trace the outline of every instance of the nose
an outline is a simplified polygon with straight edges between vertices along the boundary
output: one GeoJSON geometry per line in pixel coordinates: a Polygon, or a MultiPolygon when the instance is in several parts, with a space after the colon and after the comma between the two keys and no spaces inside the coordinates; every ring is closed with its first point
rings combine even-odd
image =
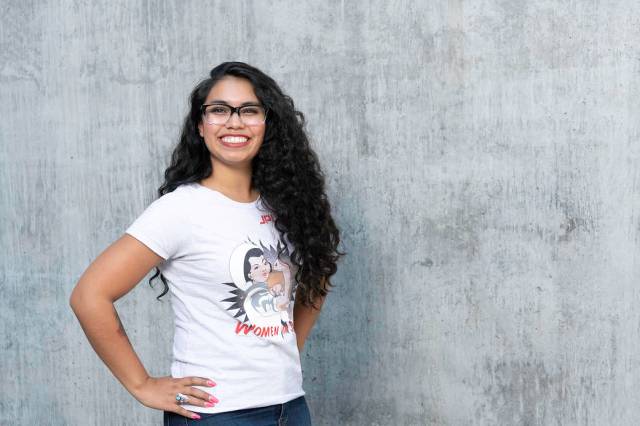
{"type": "Polygon", "coordinates": [[[238,112],[237,111],[233,111],[230,116],[226,123],[226,127],[231,128],[235,128],[244,127],[244,124],[241,119],[238,112]]]}

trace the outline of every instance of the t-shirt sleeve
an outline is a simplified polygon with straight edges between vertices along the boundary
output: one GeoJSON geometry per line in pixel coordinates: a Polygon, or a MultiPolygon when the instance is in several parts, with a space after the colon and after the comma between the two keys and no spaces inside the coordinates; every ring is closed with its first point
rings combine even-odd
{"type": "Polygon", "coordinates": [[[186,229],[184,219],[178,214],[176,202],[166,195],[152,202],[135,221],[126,229],[125,233],[129,234],[144,244],[161,257],[166,260],[176,256],[180,251],[183,246],[188,233],[186,229]]]}

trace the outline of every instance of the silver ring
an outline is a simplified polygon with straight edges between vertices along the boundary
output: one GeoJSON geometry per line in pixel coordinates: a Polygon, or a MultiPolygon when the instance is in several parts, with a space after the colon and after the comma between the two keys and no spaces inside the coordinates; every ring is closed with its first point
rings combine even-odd
{"type": "Polygon", "coordinates": [[[178,404],[182,404],[186,402],[189,398],[185,395],[181,393],[177,393],[175,398],[178,404]]]}

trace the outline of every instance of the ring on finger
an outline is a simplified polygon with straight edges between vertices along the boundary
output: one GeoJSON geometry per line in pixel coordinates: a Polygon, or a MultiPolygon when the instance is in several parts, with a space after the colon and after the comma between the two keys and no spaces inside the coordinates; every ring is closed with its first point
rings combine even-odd
{"type": "Polygon", "coordinates": [[[181,393],[177,393],[175,398],[178,404],[182,404],[188,401],[189,399],[187,396],[181,393]]]}

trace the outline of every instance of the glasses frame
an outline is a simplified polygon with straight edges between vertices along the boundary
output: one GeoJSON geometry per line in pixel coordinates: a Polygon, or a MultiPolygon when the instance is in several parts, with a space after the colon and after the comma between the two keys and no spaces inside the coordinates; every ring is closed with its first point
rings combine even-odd
{"type": "Polygon", "coordinates": [[[203,121],[210,125],[226,125],[235,112],[237,114],[240,121],[246,126],[252,127],[253,126],[258,126],[264,124],[266,121],[269,109],[260,104],[247,104],[236,107],[230,105],[223,102],[214,102],[216,103],[203,104],[200,108],[203,121]],[[218,124],[214,123],[209,123],[205,118],[205,108],[211,106],[225,106],[229,108],[231,112],[228,119],[223,123],[218,124]],[[245,108],[248,107],[261,107],[264,111],[264,119],[262,122],[255,124],[248,124],[243,121],[240,113],[241,109],[245,108]]]}

